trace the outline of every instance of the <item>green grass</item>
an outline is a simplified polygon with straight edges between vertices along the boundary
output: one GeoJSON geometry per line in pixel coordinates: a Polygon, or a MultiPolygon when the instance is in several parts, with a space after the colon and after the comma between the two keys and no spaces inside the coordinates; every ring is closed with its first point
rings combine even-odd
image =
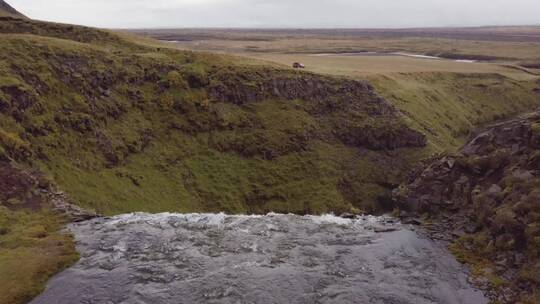
{"type": "Polygon", "coordinates": [[[25,33],[15,30],[1,36],[0,55],[0,102],[7,109],[0,113],[0,128],[3,154],[39,167],[84,207],[106,214],[114,214],[133,211],[224,211],[234,213],[274,211],[304,213],[341,212],[354,208],[377,212],[391,189],[416,161],[433,153],[456,149],[473,127],[527,110],[538,104],[532,83],[514,80],[495,74],[418,73],[370,77],[377,91],[400,109],[405,116],[392,120],[371,117],[365,113],[322,113],[315,107],[324,105],[311,100],[264,100],[255,103],[237,104],[211,100],[207,88],[220,85],[220,77],[230,78],[255,90],[265,78],[318,77],[254,65],[240,66],[233,57],[158,49],[150,44],[140,45],[105,32],[94,33],[98,43],[78,37],[90,28],[69,27],[62,35],[63,26],[24,21],[28,28],[25,33]],[[393,133],[392,128],[404,128],[405,123],[422,132],[428,137],[428,149],[402,149],[394,154],[348,145],[340,136],[353,137],[363,134],[378,137],[393,133]]]}
{"type": "MultiPolygon", "coordinates": [[[[51,174],[55,181],[83,206],[107,214],[115,214],[133,211],[159,212],[164,211],[190,212],[205,211],[225,211],[231,213],[260,213],[271,212],[317,213],[348,211],[352,206],[371,211],[378,211],[377,197],[389,190],[379,185],[389,181],[397,183],[399,173],[393,174],[394,167],[389,165],[400,161],[378,153],[366,151],[360,153],[355,149],[337,142],[332,143],[316,140],[308,143],[298,151],[289,153],[290,148],[294,151],[298,148],[286,144],[290,133],[307,131],[310,125],[321,127],[305,111],[270,111],[278,107],[278,103],[260,104],[248,110],[256,113],[240,113],[236,110],[226,116],[234,124],[248,116],[256,115],[263,126],[260,130],[235,132],[229,131],[203,133],[196,136],[159,129],[159,123],[153,124],[154,136],[158,137],[142,151],[128,155],[121,163],[109,169],[95,153],[84,151],[83,147],[91,147],[92,143],[82,142],[76,147],[71,146],[69,155],[55,155],[59,151],[51,151],[47,161],[39,161],[42,170],[51,174]],[[351,192],[351,187],[360,187],[356,196],[346,196],[344,190],[351,192]],[[237,137],[241,140],[242,154],[236,153],[237,137]],[[338,187],[345,180],[350,181],[346,190],[338,187]],[[263,142],[254,141],[253,134],[257,135],[263,142]],[[271,159],[265,159],[262,155],[277,155],[271,159]],[[372,162],[380,164],[379,170],[373,166],[372,162]]],[[[118,132],[112,123],[108,128],[129,143],[129,131],[118,132]]],[[[123,121],[118,128],[137,125],[123,121]]]]}
{"type": "Polygon", "coordinates": [[[491,122],[514,116],[518,114],[531,111],[540,105],[540,97],[532,91],[535,86],[533,82],[515,80],[496,74],[431,73],[413,73],[390,76],[373,76],[369,78],[380,94],[394,104],[403,112],[411,126],[427,135],[431,148],[437,152],[455,150],[460,147],[475,128],[481,127],[491,122]]]}
{"type": "MultiPolygon", "coordinates": [[[[457,148],[472,127],[528,109],[539,102],[532,96],[532,84],[509,79],[499,75],[427,74],[400,75],[395,77],[375,77],[371,79],[380,94],[395,104],[405,115],[401,116],[364,86],[350,80],[257,65],[235,57],[179,51],[89,28],[31,21],[0,18],[0,158],[39,169],[81,206],[108,215],[137,211],[257,213],[277,212],[305,214],[337,213],[363,210],[374,213],[389,210],[389,193],[419,160],[435,152],[457,148]],[[428,147],[386,149],[382,143],[401,140],[403,130],[412,132],[409,125],[428,135],[428,147]],[[276,81],[285,83],[277,95],[271,85],[276,81]],[[302,99],[297,98],[304,90],[314,91],[302,99]],[[333,97],[320,98],[333,89],[333,97]],[[214,95],[225,90],[221,99],[214,95]],[[237,94],[230,101],[227,94],[237,94]]],[[[1,222],[7,229],[0,239],[11,246],[0,248],[0,279],[12,281],[1,282],[6,302],[23,303],[40,291],[49,276],[76,260],[72,240],[59,232],[65,220],[45,210],[31,211],[2,209],[1,222]],[[14,273],[17,258],[28,262],[19,273],[14,273]]]]}
{"type": "Polygon", "coordinates": [[[51,276],[79,260],[71,236],[59,232],[65,222],[64,219],[46,210],[36,212],[28,211],[12,211],[0,206],[0,303],[10,304],[15,303],[26,303],[43,290],[46,282],[51,276]]]}
{"type": "MultiPolygon", "coordinates": [[[[415,149],[402,149],[398,157],[348,144],[341,137],[359,137],[358,133],[368,132],[372,142],[405,126],[398,117],[372,117],[366,112],[346,113],[349,100],[324,101],[337,108],[328,110],[320,101],[271,99],[238,104],[210,99],[208,88],[220,86],[222,80],[231,77],[255,91],[266,79],[281,78],[294,79],[304,77],[329,83],[328,88],[337,85],[335,80],[309,74],[301,75],[285,70],[253,66],[239,66],[233,57],[191,53],[134,44],[105,32],[97,32],[83,39],[89,29],[25,21],[23,30],[3,26],[9,33],[0,36],[0,97],[4,106],[0,114],[0,133],[5,135],[1,145],[5,155],[41,169],[82,206],[108,215],[134,211],[175,211],[184,212],[207,211],[237,213],[289,212],[306,213],[343,212],[355,208],[376,212],[381,210],[378,201],[389,193],[388,185],[398,183],[400,176],[410,164],[401,159],[423,154],[415,149]]],[[[366,95],[366,101],[375,97],[366,95]]]]}
{"type": "Polygon", "coordinates": [[[398,73],[463,73],[501,74],[517,80],[530,80],[538,77],[518,68],[512,63],[503,64],[482,62],[471,63],[463,62],[457,62],[453,60],[439,60],[415,58],[396,55],[360,55],[356,56],[335,54],[322,56],[308,53],[304,54],[278,53],[269,52],[253,53],[232,53],[252,61],[258,60],[260,64],[272,64],[284,67],[290,67],[293,62],[303,62],[306,66],[306,70],[317,73],[358,78],[364,78],[376,75],[384,75],[397,76],[398,73]]]}

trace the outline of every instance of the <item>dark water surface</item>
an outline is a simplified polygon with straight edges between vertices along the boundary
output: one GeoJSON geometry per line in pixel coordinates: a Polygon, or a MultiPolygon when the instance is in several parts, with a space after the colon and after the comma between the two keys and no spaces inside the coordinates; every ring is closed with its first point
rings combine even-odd
{"type": "Polygon", "coordinates": [[[320,216],[269,215],[265,216],[228,216],[221,214],[131,214],[105,219],[99,219],[71,225],[82,258],[79,262],[51,280],[46,291],[32,302],[33,304],[118,303],[329,303],[464,303],[479,304],[487,302],[481,293],[468,284],[464,270],[442,246],[420,236],[406,227],[388,222],[388,217],[366,217],[354,220],[338,218],[330,215],[320,216]]]}
{"type": "Polygon", "coordinates": [[[478,62],[477,60],[463,59],[449,59],[441,57],[425,55],[420,54],[416,54],[401,52],[353,52],[349,53],[323,53],[313,54],[309,56],[322,57],[358,57],[358,56],[362,57],[371,56],[375,57],[396,56],[414,58],[418,59],[437,60],[453,61],[457,62],[466,63],[474,63],[478,62]]]}

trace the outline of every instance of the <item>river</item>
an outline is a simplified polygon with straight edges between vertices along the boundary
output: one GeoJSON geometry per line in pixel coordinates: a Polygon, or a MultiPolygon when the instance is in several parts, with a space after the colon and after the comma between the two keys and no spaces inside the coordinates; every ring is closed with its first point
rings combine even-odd
{"type": "Polygon", "coordinates": [[[422,54],[416,54],[401,52],[351,52],[347,53],[323,53],[313,54],[309,56],[322,57],[343,57],[366,56],[397,56],[415,58],[419,59],[440,60],[445,60],[458,62],[465,63],[474,63],[478,62],[477,60],[461,59],[448,59],[441,57],[424,55],[422,54]]]}
{"type": "Polygon", "coordinates": [[[81,257],[79,262],[52,279],[44,292],[31,303],[35,304],[114,303],[239,303],[408,303],[412,304],[433,303],[488,303],[482,293],[469,284],[464,269],[441,244],[422,237],[409,226],[399,224],[393,218],[367,216],[354,219],[343,219],[332,215],[316,216],[305,216],[270,214],[265,216],[230,216],[222,214],[152,214],[136,213],[72,224],[68,227],[74,234],[81,257]]]}

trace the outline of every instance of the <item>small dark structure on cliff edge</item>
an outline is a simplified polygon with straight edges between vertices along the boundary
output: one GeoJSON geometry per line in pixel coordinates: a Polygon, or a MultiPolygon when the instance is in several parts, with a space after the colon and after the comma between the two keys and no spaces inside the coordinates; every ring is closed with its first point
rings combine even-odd
{"type": "Polygon", "coordinates": [[[296,62],[294,63],[293,64],[293,68],[298,69],[304,69],[305,67],[305,65],[301,63],[297,62],[296,62]]]}

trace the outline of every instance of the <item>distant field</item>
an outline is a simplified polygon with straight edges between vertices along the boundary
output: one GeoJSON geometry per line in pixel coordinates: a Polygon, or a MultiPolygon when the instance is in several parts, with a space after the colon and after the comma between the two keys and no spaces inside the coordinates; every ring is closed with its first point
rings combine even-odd
{"type": "Polygon", "coordinates": [[[187,47],[197,49],[208,49],[232,51],[283,52],[305,52],[309,53],[326,52],[379,51],[409,51],[419,53],[448,56],[479,56],[485,60],[506,59],[540,59],[540,26],[535,27],[496,27],[462,28],[418,29],[406,29],[398,30],[394,29],[350,30],[341,29],[331,30],[292,30],[282,29],[278,30],[258,29],[172,29],[150,30],[136,30],[132,32],[167,41],[178,41],[187,47]]]}
{"type": "Polygon", "coordinates": [[[458,62],[450,60],[443,60],[412,58],[401,56],[349,56],[336,54],[328,56],[320,56],[305,54],[290,54],[268,53],[255,54],[251,53],[240,53],[237,55],[242,55],[250,58],[262,60],[289,66],[293,62],[299,61],[306,65],[306,70],[318,73],[363,78],[370,75],[379,74],[387,75],[397,73],[438,72],[467,73],[498,73],[517,80],[529,80],[538,77],[514,68],[509,68],[498,64],[486,63],[478,63],[458,62]]]}
{"type": "Polygon", "coordinates": [[[133,30],[133,32],[154,36],[159,39],[170,40],[180,40],[176,38],[185,38],[181,40],[221,39],[240,40],[240,39],[253,40],[271,40],[284,37],[295,38],[307,38],[311,37],[336,39],[335,38],[355,39],[370,38],[441,38],[480,41],[500,41],[523,42],[540,42],[540,26],[500,26],[495,27],[433,28],[391,29],[228,29],[224,28],[216,29],[149,29],[133,30]]]}
{"type": "Polygon", "coordinates": [[[497,73],[520,80],[532,79],[540,74],[540,27],[486,27],[480,28],[381,30],[270,30],[228,29],[191,29],[137,30],[132,32],[167,41],[168,45],[183,49],[214,52],[239,55],[243,57],[289,66],[294,62],[299,61],[306,64],[308,70],[320,73],[359,77],[376,74],[427,72],[484,73],[497,73]],[[449,60],[436,60],[387,55],[395,52],[402,52],[441,57],[449,60]],[[349,56],[344,53],[375,52],[384,54],[380,56],[349,56]],[[471,60],[480,61],[474,63],[456,62],[456,60],[471,60]],[[336,54],[331,56],[312,56],[324,53],[336,54]]]}
{"type": "Polygon", "coordinates": [[[368,38],[347,39],[339,36],[333,38],[313,37],[277,37],[267,40],[257,40],[257,37],[246,37],[235,39],[215,39],[205,38],[190,40],[191,38],[179,36],[173,36],[166,41],[173,41],[189,49],[235,52],[266,52],[309,53],[335,53],[368,51],[389,52],[408,52],[452,58],[456,57],[466,59],[478,59],[488,61],[512,60],[516,61],[540,58],[540,42],[512,42],[490,41],[477,41],[439,38],[414,38],[410,37],[398,38],[382,38],[378,37],[368,38]]]}
{"type": "Polygon", "coordinates": [[[380,94],[399,108],[409,120],[410,125],[427,135],[431,151],[438,152],[456,149],[465,141],[470,131],[479,126],[535,108],[540,96],[540,69],[536,68],[540,60],[540,27],[498,27],[500,28],[384,30],[229,30],[221,29],[141,30],[134,32],[167,41],[162,44],[168,47],[190,50],[235,55],[237,63],[291,67],[293,62],[304,62],[307,71],[369,80],[380,94]],[[418,58],[409,55],[421,55],[436,56],[441,58],[418,58]]]}
{"type": "Polygon", "coordinates": [[[521,67],[516,62],[510,61],[491,62],[487,61],[467,62],[451,59],[440,59],[418,58],[387,54],[373,55],[353,55],[346,53],[310,53],[276,52],[272,51],[264,52],[252,52],[229,48],[220,48],[215,45],[206,48],[202,42],[195,47],[184,42],[167,43],[169,46],[187,50],[203,51],[237,55],[247,63],[258,64],[264,63],[278,65],[282,67],[290,67],[295,62],[300,62],[306,65],[306,70],[317,73],[358,78],[364,78],[370,75],[385,75],[397,73],[436,72],[467,73],[497,73],[518,80],[529,80],[539,78],[540,70],[536,69],[521,67]]]}

